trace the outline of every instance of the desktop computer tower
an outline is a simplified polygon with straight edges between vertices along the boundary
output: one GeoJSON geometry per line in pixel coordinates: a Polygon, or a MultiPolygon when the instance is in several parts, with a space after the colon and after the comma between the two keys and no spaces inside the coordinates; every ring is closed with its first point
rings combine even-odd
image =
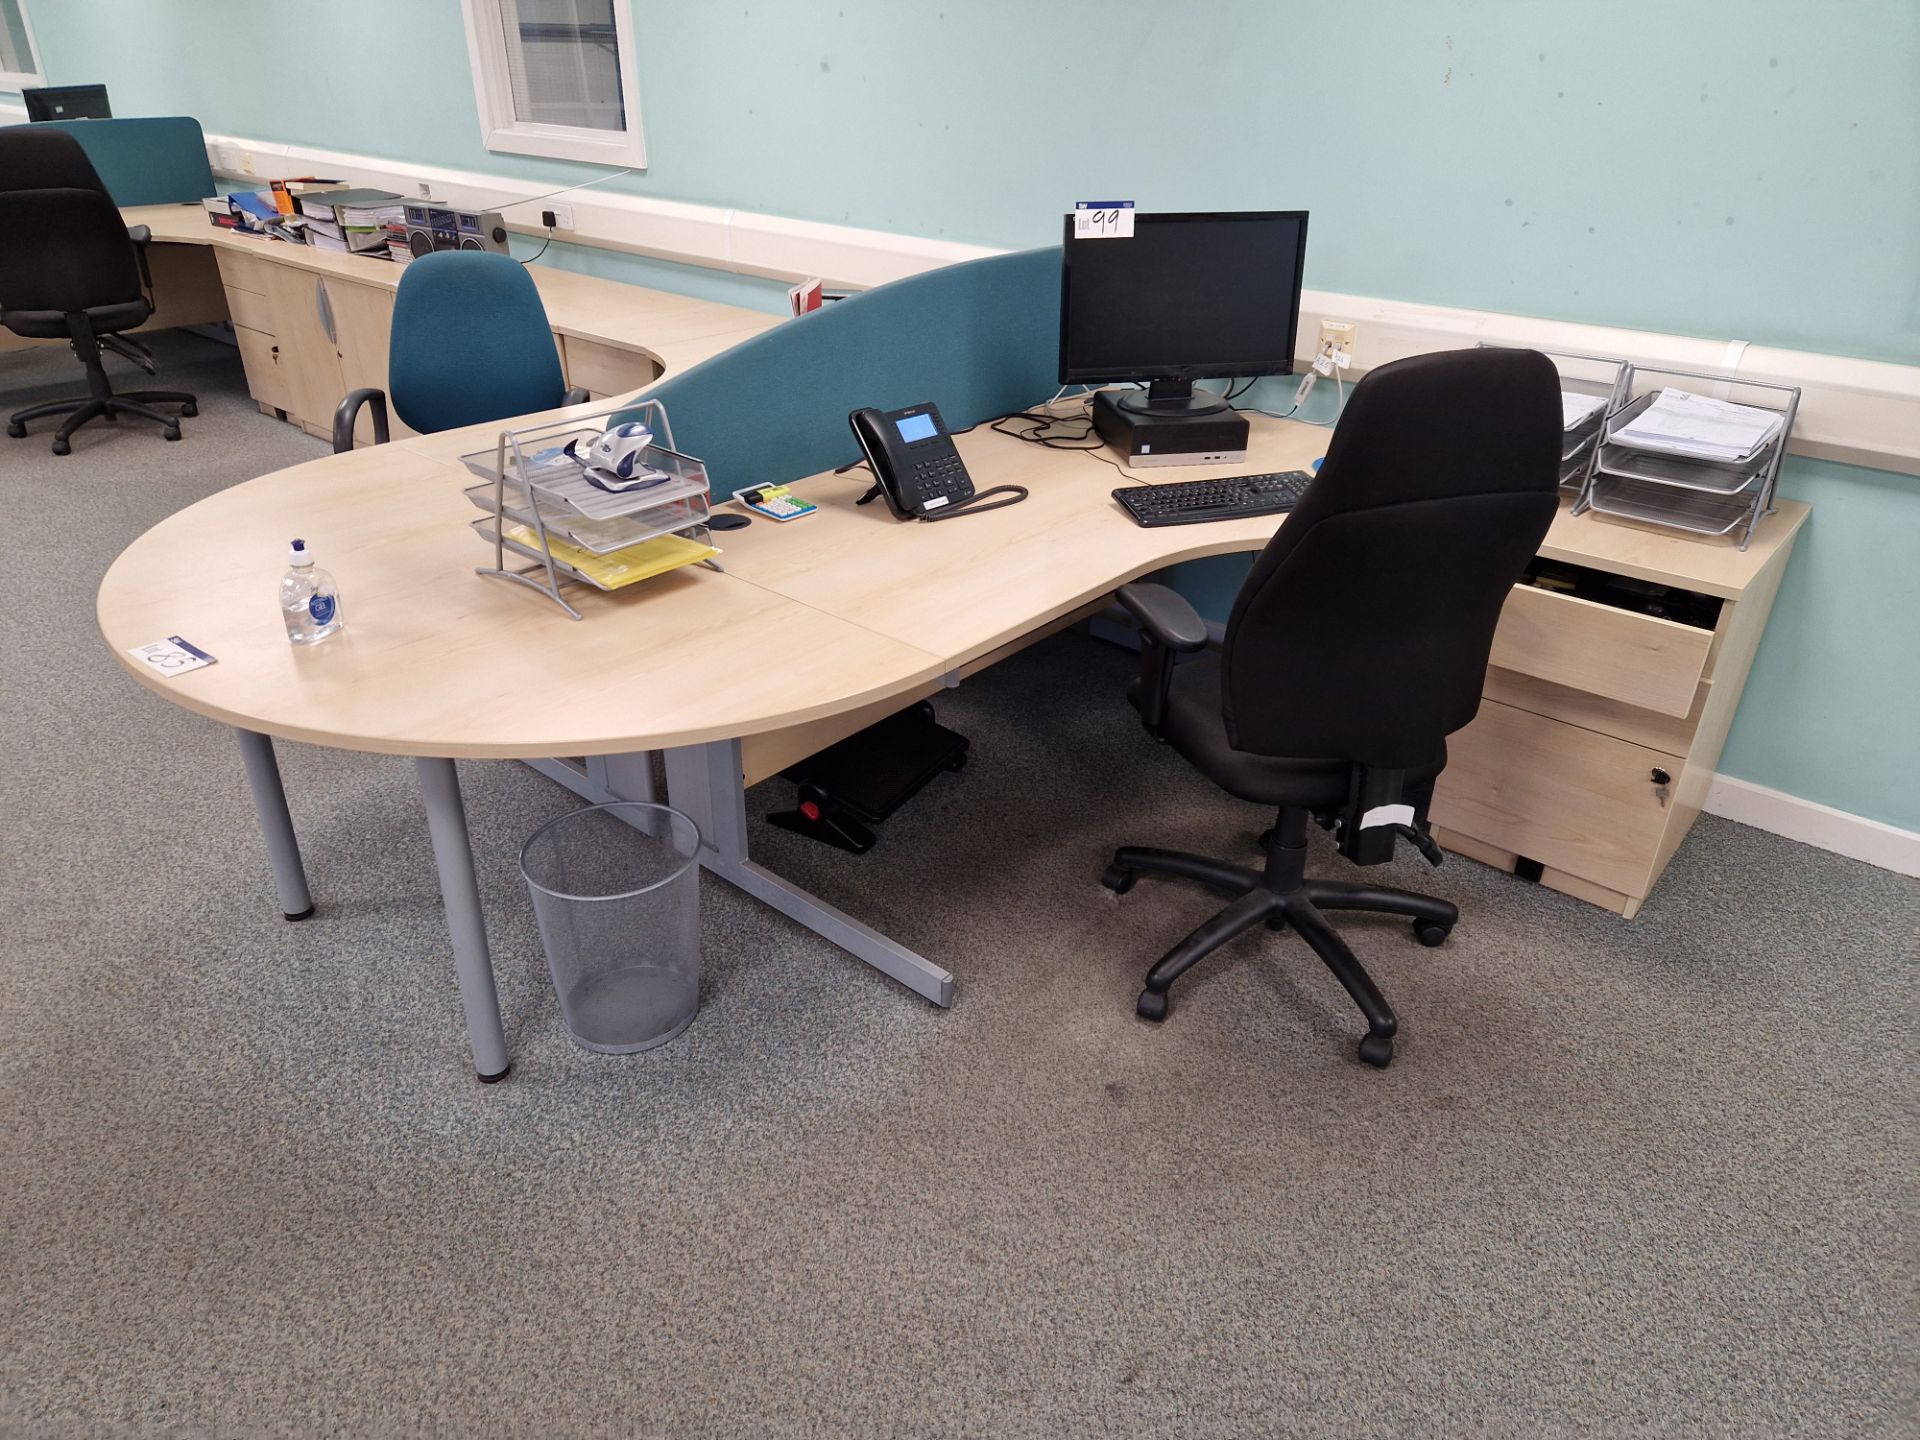
{"type": "Polygon", "coordinates": [[[1187,465],[1240,464],[1246,461],[1250,430],[1246,417],[1230,409],[1193,415],[1153,415],[1124,410],[1118,402],[1123,392],[1104,390],[1095,394],[1091,409],[1094,430],[1119,451],[1130,469],[1187,465]]]}

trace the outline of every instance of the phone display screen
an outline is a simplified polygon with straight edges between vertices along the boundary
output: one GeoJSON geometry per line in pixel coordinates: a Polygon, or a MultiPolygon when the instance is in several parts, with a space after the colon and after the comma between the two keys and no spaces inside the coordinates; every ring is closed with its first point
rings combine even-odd
{"type": "Polygon", "coordinates": [[[931,415],[924,413],[896,420],[896,427],[903,442],[910,444],[933,437],[937,432],[935,423],[931,415]]]}

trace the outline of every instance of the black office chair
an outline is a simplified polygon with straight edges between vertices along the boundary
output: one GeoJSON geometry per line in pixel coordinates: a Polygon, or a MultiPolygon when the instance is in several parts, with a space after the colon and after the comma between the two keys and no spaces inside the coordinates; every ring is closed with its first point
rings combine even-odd
{"type": "Polygon", "coordinates": [[[177,404],[179,418],[197,414],[194,395],[176,391],[113,392],[101,361],[104,343],[152,373],[151,355],[136,342],[121,340],[116,332],[134,329],[152,316],[151,281],[143,249],[151,235],[145,226],[127,227],[77,139],[53,127],[0,128],[0,324],[24,338],[68,338],[88,375],[89,395],[32,406],[8,417],[7,434],[24,439],[30,419],[66,414],[51,443],[54,455],[70,454],[70,438],[79,427],[100,416],[136,415],[159,422],[168,441],[182,438],[177,417],[151,407],[156,404],[177,404]]]}
{"type": "Polygon", "coordinates": [[[1362,865],[1390,860],[1397,837],[1411,840],[1436,866],[1442,857],[1426,833],[1426,810],[1446,757],[1445,737],[1471,722],[1478,708],[1494,629],[1511,587],[1535,553],[1556,511],[1561,432],[1557,373],[1546,357],[1531,351],[1480,349],[1417,356],[1380,367],[1355,387],[1316,481],[1256,561],[1232,608],[1220,656],[1175,665],[1175,655],[1205,649],[1206,628],[1187,601],[1161,585],[1129,584],[1118,597],[1143,626],[1143,671],[1128,695],[1149,728],[1231,795],[1279,808],[1261,871],[1185,853],[1130,847],[1117,851],[1102,883],[1124,894],[1143,873],[1185,877],[1238,897],[1155,964],[1136,1005],[1142,1018],[1165,1019],[1170,985],[1197,961],[1251,927],[1293,928],[1340,980],[1369,1022],[1359,1058],[1379,1068],[1391,1062],[1396,1016],[1322,911],[1363,910],[1410,917],[1419,942],[1442,944],[1459,916],[1451,902],[1404,891],[1304,877],[1308,818],[1334,829],[1342,855],[1362,865]]]}

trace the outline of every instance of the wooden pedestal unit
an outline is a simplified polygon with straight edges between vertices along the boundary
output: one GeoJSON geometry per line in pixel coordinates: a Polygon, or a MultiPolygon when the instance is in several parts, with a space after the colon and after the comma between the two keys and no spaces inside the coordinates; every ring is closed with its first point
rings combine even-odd
{"type": "Polygon", "coordinates": [[[1449,759],[1430,812],[1443,847],[1507,870],[1535,875],[1543,883],[1631,918],[1637,912],[1700,811],[1806,507],[1783,500],[1743,553],[1731,542],[1704,541],[1562,513],[1541,556],[1629,579],[1717,598],[1721,608],[1711,629],[1527,586],[1517,586],[1496,635],[1481,711],[1472,724],[1449,740],[1449,759]]]}

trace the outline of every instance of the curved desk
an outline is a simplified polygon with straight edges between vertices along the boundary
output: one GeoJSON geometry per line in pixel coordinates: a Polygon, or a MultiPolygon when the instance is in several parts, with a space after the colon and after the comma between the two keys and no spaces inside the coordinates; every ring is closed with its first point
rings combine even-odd
{"type": "MultiPolygon", "coordinates": [[[[701,824],[707,865],[940,1004],[951,1003],[952,975],[756,866],[747,856],[744,785],[1082,615],[1121,583],[1178,560],[1259,547],[1275,527],[1272,520],[1154,531],[1137,528],[1108,495],[1123,476],[1098,458],[1041,450],[983,430],[957,439],[981,484],[1020,480],[1034,491],[1028,503],[942,525],[899,524],[879,505],[855,508],[861,484],[832,474],[802,484],[822,513],[787,527],[763,521],[720,537],[726,573],[692,567],[615,594],[581,594],[579,623],[534,593],[474,575],[486,552],[470,531],[469,474],[453,457],[487,442],[492,426],[321,458],[214,494],[157,525],[118,556],[99,587],[98,616],[106,641],[134,677],[163,698],[239,730],[285,913],[299,916],[312,907],[268,737],[416,757],[433,835],[478,1073],[496,1079],[507,1067],[453,760],[559,760],[665,751],[670,799],[701,824]],[[290,646],[266,594],[293,532],[310,540],[341,584],[347,626],[340,636],[310,650],[290,646]],[[217,656],[217,664],[168,680],[137,664],[128,650],[175,633],[217,656]]],[[[1261,426],[1255,460],[1270,469],[1303,464],[1321,449],[1324,431],[1273,421],[1261,426]]],[[[608,793],[650,799],[646,767],[613,761],[589,772],[608,793]]]]}
{"type": "MultiPolygon", "coordinates": [[[[614,594],[582,593],[577,623],[536,593],[473,574],[488,552],[472,533],[461,455],[491,445],[502,425],[484,425],[319,459],[230,488],[160,523],[121,553],[99,587],[99,623],[111,649],[148,689],[238,731],[285,914],[302,918],[312,905],[269,737],[416,758],[477,1073],[491,1081],[508,1068],[454,760],[524,759],[591,799],[654,798],[649,751],[664,751],[668,798],[701,826],[705,866],[940,1005],[952,1003],[952,974],[755,864],[749,856],[745,786],[1099,609],[1116,586],[1179,561],[1260,548],[1279,524],[1274,518],[1149,530],[1134,525],[1109,492],[1142,481],[1093,453],[1041,449],[980,428],[955,438],[977,485],[1026,484],[1027,502],[940,524],[896,523],[882,506],[856,507],[861,481],[827,472],[796,483],[820,512],[785,526],[763,520],[718,536],[725,572],[685,569],[614,594]],[[313,650],[291,647],[266,593],[293,534],[311,540],[342,586],[346,631],[313,650]],[[216,656],[219,663],[167,681],[134,666],[129,649],[177,633],[216,656]]],[[[1697,815],[1805,506],[1783,501],[1745,550],[1560,514],[1541,556],[1720,600],[1719,620],[1703,628],[1520,585],[1502,618],[1480,719],[1459,734],[1432,813],[1447,845],[1631,915],[1697,815]]],[[[628,301],[628,347],[648,346],[671,371],[768,328],[765,315],[728,334],[729,309],[671,297],[628,301]]],[[[1300,468],[1325,449],[1326,430],[1257,416],[1245,465],[1148,473],[1158,480],[1300,468]]],[[[286,263],[380,265],[297,251],[286,263]]],[[[724,476],[726,489],[786,475],[724,476]]]]}

